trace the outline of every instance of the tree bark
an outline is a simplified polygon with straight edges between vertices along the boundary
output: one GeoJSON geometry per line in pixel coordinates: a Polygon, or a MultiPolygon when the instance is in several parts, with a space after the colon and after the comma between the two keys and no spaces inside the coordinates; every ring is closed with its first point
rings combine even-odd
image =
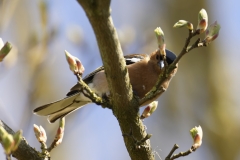
{"type": "Polygon", "coordinates": [[[123,55],[116,31],[113,24],[112,19],[110,15],[110,0],[102,0],[104,1],[96,0],[89,1],[83,0],[78,0],[79,3],[83,8],[91,24],[95,34],[105,70],[106,75],[111,95],[111,101],[113,113],[116,117],[119,123],[123,136],[126,147],[130,156],[132,160],[150,160],[154,159],[154,155],[153,155],[149,140],[144,140],[147,135],[145,128],[142,122],[139,118],[138,112],[139,110],[139,100],[133,95],[132,88],[130,82],[128,73],[123,55]]]}

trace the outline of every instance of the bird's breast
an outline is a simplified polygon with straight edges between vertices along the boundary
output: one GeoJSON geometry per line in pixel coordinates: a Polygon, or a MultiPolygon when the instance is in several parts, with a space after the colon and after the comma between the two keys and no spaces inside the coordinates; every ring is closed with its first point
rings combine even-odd
{"type": "Polygon", "coordinates": [[[109,89],[105,73],[104,71],[101,71],[99,72],[95,75],[91,84],[89,84],[89,87],[96,93],[100,96],[104,95],[102,94],[107,94],[108,96],[109,92],[109,89]]]}

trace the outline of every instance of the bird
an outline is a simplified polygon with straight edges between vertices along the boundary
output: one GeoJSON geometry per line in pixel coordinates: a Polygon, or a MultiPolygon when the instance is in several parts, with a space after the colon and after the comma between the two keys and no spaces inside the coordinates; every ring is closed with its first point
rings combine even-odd
{"type": "MultiPolygon", "coordinates": [[[[126,64],[129,74],[130,82],[132,86],[133,94],[138,97],[142,98],[153,88],[157,81],[159,76],[165,67],[163,57],[158,49],[150,54],[133,54],[124,56],[126,64]]],[[[85,97],[81,91],[81,87],[78,83],[73,86],[63,99],[38,107],[32,112],[37,115],[44,116],[48,116],[49,123],[54,123],[56,120],[64,117],[76,110],[88,104],[93,102],[89,98],[85,97]]],[[[101,66],[83,78],[83,80],[90,88],[93,91],[99,96],[102,97],[110,96],[110,92],[108,86],[104,68],[105,67],[101,66]]],[[[167,90],[169,83],[174,75],[176,74],[178,67],[178,63],[175,68],[163,83],[162,86],[167,90]]],[[[176,55],[171,51],[166,49],[166,61],[169,66],[176,58],[176,55]]],[[[160,95],[159,93],[157,96],[141,105],[140,107],[149,104],[158,98],[160,95]]]]}

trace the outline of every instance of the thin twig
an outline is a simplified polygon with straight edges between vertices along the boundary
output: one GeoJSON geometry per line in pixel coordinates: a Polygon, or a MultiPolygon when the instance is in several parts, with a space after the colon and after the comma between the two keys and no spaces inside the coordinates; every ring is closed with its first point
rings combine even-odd
{"type": "Polygon", "coordinates": [[[184,55],[190,51],[189,49],[188,51],[188,47],[192,38],[195,36],[200,34],[199,30],[197,30],[194,32],[191,30],[189,30],[189,34],[187,40],[186,38],[185,44],[182,50],[178,56],[177,57],[172,64],[174,66],[179,62],[183,55],[184,55]]]}
{"type": "Polygon", "coordinates": [[[41,143],[41,151],[42,149],[41,155],[45,157],[48,157],[49,160],[50,156],[50,153],[47,148],[47,146],[45,142],[41,142],[40,145],[41,143]]]}
{"type": "Polygon", "coordinates": [[[175,151],[176,150],[180,147],[176,144],[175,144],[172,149],[168,155],[165,159],[166,160],[170,160],[170,159],[172,155],[175,151]]]}
{"type": "Polygon", "coordinates": [[[186,156],[192,153],[193,151],[191,148],[190,149],[184,152],[179,152],[178,154],[174,154],[171,158],[170,160],[172,160],[176,159],[180,157],[186,156]]]}
{"type": "Polygon", "coordinates": [[[51,150],[53,149],[58,145],[56,144],[58,140],[54,139],[55,140],[51,143],[50,147],[47,148],[47,151],[49,152],[53,151],[51,150]]]}
{"type": "Polygon", "coordinates": [[[78,82],[82,89],[82,93],[88,98],[92,100],[92,102],[96,103],[98,105],[102,105],[104,107],[111,108],[111,106],[109,102],[103,98],[100,97],[94,92],[89,87],[82,79],[82,75],[78,74],[76,74],[76,76],[78,80],[78,82]]]}
{"type": "Polygon", "coordinates": [[[90,89],[88,85],[83,81],[81,75],[79,74],[75,75],[77,76],[79,85],[80,85],[83,91],[82,91],[84,95],[91,99],[94,103],[99,104],[103,104],[103,101],[101,97],[100,97],[90,89]],[[87,93],[87,94],[84,92],[85,90],[87,93]]]}
{"type": "Polygon", "coordinates": [[[152,89],[141,99],[140,99],[139,103],[140,105],[143,104],[154,96],[154,95],[161,94],[166,91],[166,88],[162,87],[164,86],[160,86],[165,80],[166,78],[166,74],[162,73],[158,76],[161,78],[158,78],[158,80],[156,84],[153,88],[154,89],[152,89]],[[162,76],[164,76],[165,74],[165,77],[162,76]]]}
{"type": "Polygon", "coordinates": [[[180,147],[176,144],[175,144],[172,149],[168,155],[165,159],[166,160],[172,160],[176,159],[180,157],[186,156],[190,154],[198,148],[194,148],[193,146],[188,150],[184,152],[179,152],[178,154],[174,154],[173,156],[173,153],[180,147]]]}
{"type": "Polygon", "coordinates": [[[51,144],[49,148],[47,148],[47,151],[50,152],[56,147],[60,144],[61,144],[61,143],[63,139],[65,127],[65,117],[64,117],[60,119],[59,124],[54,140],[51,144]]]}
{"type": "Polygon", "coordinates": [[[41,144],[42,153],[43,151],[44,153],[47,148],[47,146],[45,142],[41,142],[40,144],[41,144]]]}
{"type": "Polygon", "coordinates": [[[191,30],[189,30],[188,38],[186,39],[185,44],[181,52],[180,53],[171,65],[165,65],[166,67],[166,69],[164,69],[164,73],[163,71],[159,76],[158,80],[153,88],[139,101],[140,105],[147,101],[158,94],[160,94],[166,91],[166,90],[162,85],[166,80],[175,68],[177,68],[177,64],[184,55],[193,49],[196,48],[204,46],[207,46],[207,44],[203,42],[199,42],[201,41],[200,38],[191,46],[189,46],[190,43],[192,38],[195,36],[200,34],[199,30],[197,30],[194,32],[191,30]]]}
{"type": "MultiPolygon", "coordinates": [[[[145,102],[158,94],[160,94],[166,91],[166,89],[162,86],[161,86],[165,80],[166,80],[173,70],[177,67],[177,63],[179,62],[183,55],[185,55],[188,51],[188,46],[190,42],[191,38],[199,34],[199,30],[197,30],[194,32],[191,30],[189,30],[189,34],[187,40],[186,38],[185,44],[181,52],[174,61],[171,65],[165,65],[166,67],[162,73],[159,76],[158,80],[155,85],[140,101],[140,105],[144,103],[145,102]]],[[[195,45],[194,46],[196,49],[195,45]]]]}
{"type": "Polygon", "coordinates": [[[200,47],[199,46],[199,44],[201,40],[202,39],[198,38],[193,45],[189,46],[188,45],[187,52],[190,52],[192,49],[200,47]]]}

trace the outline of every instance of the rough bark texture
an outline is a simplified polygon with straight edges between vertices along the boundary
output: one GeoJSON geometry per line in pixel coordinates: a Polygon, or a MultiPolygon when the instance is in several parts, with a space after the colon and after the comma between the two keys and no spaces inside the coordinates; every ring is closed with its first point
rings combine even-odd
{"type": "MultiPolygon", "coordinates": [[[[23,139],[20,144],[18,148],[15,152],[12,153],[13,157],[17,158],[19,160],[45,160],[45,159],[39,156],[37,151],[30,146],[28,144],[25,139],[23,139]]],[[[0,126],[1,126],[9,133],[13,135],[14,134],[16,133],[2,121],[0,119],[0,126]]]]}
{"type": "Polygon", "coordinates": [[[121,130],[123,134],[125,144],[129,154],[132,160],[142,160],[140,159],[149,160],[154,159],[151,148],[149,139],[140,143],[138,142],[145,138],[147,134],[145,130],[144,126],[139,118],[138,112],[138,108],[139,104],[138,100],[133,96],[132,89],[129,79],[128,73],[123,56],[120,44],[118,40],[117,34],[115,29],[113,25],[112,19],[110,15],[110,0],[102,0],[104,1],[96,0],[89,1],[83,0],[77,0],[83,8],[93,28],[97,40],[103,63],[111,94],[111,101],[113,112],[118,120],[121,130]]]}

